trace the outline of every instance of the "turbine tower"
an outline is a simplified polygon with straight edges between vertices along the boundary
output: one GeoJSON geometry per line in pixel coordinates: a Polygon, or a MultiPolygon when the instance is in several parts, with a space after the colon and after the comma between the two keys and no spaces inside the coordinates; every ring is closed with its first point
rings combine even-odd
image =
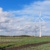
{"type": "MultiPolygon", "coordinates": [[[[40,10],[39,16],[40,17],[35,20],[38,20],[39,26],[39,37],[42,37],[42,27],[41,25],[44,21],[45,22],[41,17],[42,15],[40,14],[42,14],[40,10]],[[43,22],[42,23],[42,21],[43,21],[43,22]]],[[[36,21],[35,23],[35,28],[36,26],[36,21]]]]}
{"type": "Polygon", "coordinates": [[[39,32],[40,30],[39,34],[40,33],[39,37],[41,37],[42,32],[41,27],[41,13],[40,11],[39,20],[39,32]]]}

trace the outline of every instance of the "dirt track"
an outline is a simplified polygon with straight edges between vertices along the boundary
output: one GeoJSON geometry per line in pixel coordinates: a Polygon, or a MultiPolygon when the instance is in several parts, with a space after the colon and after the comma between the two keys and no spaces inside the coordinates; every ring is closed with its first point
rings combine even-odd
{"type": "Polygon", "coordinates": [[[45,44],[50,43],[50,42],[42,42],[40,43],[31,44],[23,45],[18,47],[10,48],[6,48],[0,49],[1,50],[21,50],[22,48],[26,48],[32,46],[34,47],[37,46],[45,44]]]}
{"type": "Polygon", "coordinates": [[[23,45],[18,47],[10,48],[6,48],[6,50],[19,50],[23,48],[27,48],[28,47],[33,46],[33,47],[45,44],[50,43],[50,42],[41,42],[43,43],[39,43],[31,44],[23,45]]]}

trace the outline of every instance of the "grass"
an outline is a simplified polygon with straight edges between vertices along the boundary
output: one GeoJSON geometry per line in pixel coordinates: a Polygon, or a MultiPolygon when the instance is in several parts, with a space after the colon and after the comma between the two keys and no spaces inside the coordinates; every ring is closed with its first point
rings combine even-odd
{"type": "Polygon", "coordinates": [[[40,37],[42,38],[36,37],[0,37],[0,48],[1,48],[14,47],[24,45],[28,44],[32,44],[41,42],[45,42],[48,41],[49,42],[50,41],[50,37],[40,37]],[[2,43],[2,44],[1,45],[1,43],[2,43]]]}
{"type": "Polygon", "coordinates": [[[44,44],[39,46],[33,47],[29,46],[31,47],[24,48],[20,50],[50,50],[50,43],[48,44],[44,44]]]}

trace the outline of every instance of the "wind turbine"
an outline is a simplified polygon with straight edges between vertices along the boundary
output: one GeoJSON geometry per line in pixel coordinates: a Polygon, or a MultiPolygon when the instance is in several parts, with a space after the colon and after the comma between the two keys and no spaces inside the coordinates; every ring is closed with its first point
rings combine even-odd
{"type": "Polygon", "coordinates": [[[39,34],[40,33],[39,37],[43,36],[42,35],[41,23],[41,13],[40,11],[39,20],[39,32],[40,30],[39,34]]]}
{"type": "MultiPolygon", "coordinates": [[[[39,28],[39,36],[40,38],[42,33],[41,28],[41,12],[40,12],[39,16],[36,20],[35,18],[35,32],[36,34],[36,24],[37,26],[36,21],[37,20],[38,20],[39,28]]],[[[37,35],[35,35],[35,36],[36,36],[37,35]]]]}
{"type": "MultiPolygon", "coordinates": [[[[41,17],[42,15],[40,14],[42,14],[40,10],[39,18],[35,19],[40,21],[38,22],[39,24],[39,37],[42,37],[42,29],[41,22],[42,24],[41,20],[45,22],[41,17]]],[[[35,28],[36,26],[36,21],[35,23],[35,28]]]]}
{"type": "MultiPolygon", "coordinates": [[[[41,23],[41,10],[39,16],[36,20],[38,20],[39,26],[39,37],[43,36],[42,35],[41,23]]],[[[35,29],[36,27],[36,21],[35,23],[35,29]]]]}

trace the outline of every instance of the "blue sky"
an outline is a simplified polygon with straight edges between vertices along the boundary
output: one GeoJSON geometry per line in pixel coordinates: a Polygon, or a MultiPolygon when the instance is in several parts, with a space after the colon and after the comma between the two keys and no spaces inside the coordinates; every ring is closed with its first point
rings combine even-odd
{"type": "Polygon", "coordinates": [[[40,1],[44,1],[42,0],[0,0],[0,7],[2,7],[4,11],[5,10],[17,10],[24,9],[22,8],[26,5],[29,5],[34,2],[40,1]]]}
{"type": "Polygon", "coordinates": [[[0,0],[0,35],[32,35],[30,36],[37,34],[38,37],[39,35],[39,17],[41,13],[41,23],[42,35],[50,35],[50,1],[48,0],[0,0]],[[35,26],[36,23],[36,28],[35,26]],[[35,31],[36,31],[36,32],[35,33],[35,31]]]}

